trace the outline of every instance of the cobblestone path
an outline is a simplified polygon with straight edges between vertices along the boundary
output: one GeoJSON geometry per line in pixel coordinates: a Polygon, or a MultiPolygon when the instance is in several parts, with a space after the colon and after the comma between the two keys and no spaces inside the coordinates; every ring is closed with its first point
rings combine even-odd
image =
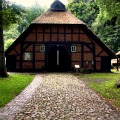
{"type": "MultiPolygon", "coordinates": [[[[120,120],[120,113],[119,113],[112,108],[112,106],[105,101],[100,98],[97,94],[85,86],[85,84],[81,81],[71,74],[60,74],[54,73],[56,74],[46,74],[43,78],[42,76],[42,81],[37,88],[37,90],[30,96],[33,96],[26,101],[22,106],[20,110],[15,113],[14,114],[14,118],[12,117],[13,120],[120,120]]],[[[10,120],[10,116],[9,119],[10,120]]]]}

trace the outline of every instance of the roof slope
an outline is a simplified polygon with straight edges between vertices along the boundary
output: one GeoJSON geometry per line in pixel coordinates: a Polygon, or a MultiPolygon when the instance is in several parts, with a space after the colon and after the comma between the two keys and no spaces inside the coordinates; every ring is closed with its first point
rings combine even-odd
{"type": "Polygon", "coordinates": [[[42,15],[36,18],[32,23],[41,24],[86,24],[80,20],[71,13],[68,11],[67,10],[63,11],[51,11],[50,9],[42,15]]]}

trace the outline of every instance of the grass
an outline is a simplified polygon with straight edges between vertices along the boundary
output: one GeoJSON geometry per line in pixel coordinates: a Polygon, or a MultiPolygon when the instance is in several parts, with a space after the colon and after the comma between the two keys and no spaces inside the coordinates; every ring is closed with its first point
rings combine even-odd
{"type": "Polygon", "coordinates": [[[105,98],[111,102],[111,103],[119,108],[120,108],[120,88],[115,88],[114,85],[116,81],[120,80],[120,74],[118,73],[93,73],[89,74],[81,74],[77,77],[80,77],[78,78],[84,81],[87,85],[98,93],[105,98]]]}
{"type": "Polygon", "coordinates": [[[23,74],[10,74],[8,78],[0,78],[0,107],[4,106],[4,105],[14,98],[16,96],[33,80],[34,76],[35,75],[23,74]]]}

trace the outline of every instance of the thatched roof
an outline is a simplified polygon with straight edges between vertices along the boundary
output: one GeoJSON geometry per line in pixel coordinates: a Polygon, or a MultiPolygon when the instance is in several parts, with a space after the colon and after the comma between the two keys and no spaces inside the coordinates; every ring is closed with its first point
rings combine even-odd
{"type": "Polygon", "coordinates": [[[42,15],[36,18],[32,23],[37,24],[86,24],[80,20],[71,13],[70,12],[66,10],[65,5],[58,0],[57,0],[55,1],[51,4],[51,5],[50,9],[42,15]]]}
{"type": "Polygon", "coordinates": [[[41,24],[86,24],[77,18],[72,14],[68,11],[61,12],[60,10],[60,12],[56,11],[58,12],[54,11],[54,12],[49,10],[42,15],[35,19],[32,23],[41,24]]]}

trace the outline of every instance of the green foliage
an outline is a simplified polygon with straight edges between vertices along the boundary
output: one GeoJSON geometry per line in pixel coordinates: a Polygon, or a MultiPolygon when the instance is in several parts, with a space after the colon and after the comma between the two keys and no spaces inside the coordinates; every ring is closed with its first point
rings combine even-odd
{"type": "Polygon", "coordinates": [[[4,0],[3,1],[3,7],[2,12],[3,22],[3,26],[4,30],[10,28],[8,27],[12,24],[19,23],[21,19],[22,14],[23,16],[24,11],[24,7],[14,4],[12,4],[4,0]]]}
{"type": "Polygon", "coordinates": [[[96,4],[90,0],[74,0],[70,2],[69,1],[68,7],[67,5],[68,10],[72,12],[75,16],[82,20],[90,27],[92,26],[90,25],[94,22],[97,15],[99,9],[98,8],[96,4]]]}
{"type": "Polygon", "coordinates": [[[9,39],[11,39],[15,40],[20,34],[17,29],[18,25],[16,24],[15,24],[11,25],[11,27],[7,30],[5,30],[3,31],[4,35],[4,39],[5,41],[9,39]]]}
{"type": "Polygon", "coordinates": [[[115,52],[119,51],[120,49],[120,41],[119,43],[120,39],[120,27],[118,26],[109,25],[105,24],[106,25],[96,26],[94,30],[94,31],[97,35],[109,48],[115,52]]]}
{"type": "Polygon", "coordinates": [[[5,41],[4,50],[7,50],[8,48],[14,41],[13,39],[7,39],[9,40],[5,41]]]}
{"type": "MultiPolygon", "coordinates": [[[[118,22],[119,23],[120,16],[119,12],[120,14],[120,0],[119,2],[114,0],[96,0],[96,2],[100,9],[100,15],[99,13],[98,17],[103,17],[110,20],[115,17],[117,17],[116,22],[115,20],[116,24],[118,22]]],[[[98,20],[100,20],[99,18],[98,20]]]]}
{"type": "Polygon", "coordinates": [[[10,29],[6,30],[4,30],[3,34],[4,32],[4,50],[8,50],[7,49],[15,40],[20,34],[17,29],[18,24],[17,26],[17,24],[12,24],[14,25],[11,25],[10,29]]]}
{"type": "Polygon", "coordinates": [[[33,79],[34,77],[34,75],[24,74],[10,74],[8,78],[0,78],[0,107],[1,107],[3,106],[11,100],[21,92],[33,79]]]}
{"type": "Polygon", "coordinates": [[[26,7],[25,14],[22,19],[22,21],[19,25],[18,27],[18,31],[21,33],[29,26],[34,19],[37,19],[35,18],[39,16],[46,10],[40,6],[40,5],[36,3],[36,4],[31,7],[27,8],[26,7]]]}
{"type": "Polygon", "coordinates": [[[92,25],[92,27],[94,31],[99,37],[109,48],[115,52],[119,51],[120,49],[120,41],[119,43],[120,37],[120,25],[119,27],[120,21],[120,2],[111,0],[96,0],[97,5],[98,5],[100,10],[98,15],[97,16],[96,20],[92,25]]]}
{"type": "Polygon", "coordinates": [[[118,89],[114,87],[114,86],[116,82],[116,81],[120,80],[120,74],[117,74],[117,75],[114,73],[93,73],[91,74],[79,75],[79,78],[84,81],[85,81],[87,85],[88,85],[94,90],[104,97],[112,102],[112,104],[117,106],[120,107],[120,93],[119,95],[120,91],[119,87],[118,89]]]}

